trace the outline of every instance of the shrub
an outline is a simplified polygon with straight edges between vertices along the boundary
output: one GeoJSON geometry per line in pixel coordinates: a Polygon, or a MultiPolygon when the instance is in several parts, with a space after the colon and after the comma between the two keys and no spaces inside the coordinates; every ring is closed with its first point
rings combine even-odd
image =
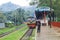
{"type": "Polygon", "coordinates": [[[14,26],[13,23],[5,23],[5,26],[8,27],[13,27],[14,26]]]}

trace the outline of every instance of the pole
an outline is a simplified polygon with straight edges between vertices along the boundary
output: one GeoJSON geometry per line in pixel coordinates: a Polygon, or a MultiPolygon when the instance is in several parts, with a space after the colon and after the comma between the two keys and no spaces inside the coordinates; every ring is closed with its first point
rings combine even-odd
{"type": "Polygon", "coordinates": [[[51,20],[52,8],[51,10],[52,6],[52,0],[50,0],[50,29],[51,27],[51,20]]]}
{"type": "Polygon", "coordinates": [[[46,21],[46,14],[44,10],[44,24],[46,21]]]}

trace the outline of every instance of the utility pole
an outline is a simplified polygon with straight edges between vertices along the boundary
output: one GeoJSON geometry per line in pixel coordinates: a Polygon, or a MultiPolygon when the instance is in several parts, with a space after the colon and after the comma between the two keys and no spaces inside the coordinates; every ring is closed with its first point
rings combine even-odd
{"type": "Polygon", "coordinates": [[[52,0],[50,0],[50,29],[51,27],[51,20],[52,8],[52,0]]]}

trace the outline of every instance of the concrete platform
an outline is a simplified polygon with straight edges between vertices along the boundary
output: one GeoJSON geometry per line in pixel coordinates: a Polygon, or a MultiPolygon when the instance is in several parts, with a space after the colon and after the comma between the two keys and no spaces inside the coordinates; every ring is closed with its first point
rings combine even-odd
{"type": "Polygon", "coordinates": [[[39,33],[37,33],[37,28],[36,26],[36,31],[35,40],[60,40],[60,33],[56,33],[56,31],[52,28],[51,28],[48,26],[41,26],[41,32],[39,33]]]}

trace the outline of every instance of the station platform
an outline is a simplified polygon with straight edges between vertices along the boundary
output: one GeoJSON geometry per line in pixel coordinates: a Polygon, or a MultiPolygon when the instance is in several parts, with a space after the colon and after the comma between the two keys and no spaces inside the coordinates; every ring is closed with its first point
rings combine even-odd
{"type": "Polygon", "coordinates": [[[39,33],[37,33],[37,27],[36,27],[35,40],[60,40],[60,33],[56,32],[59,30],[60,32],[60,28],[52,28],[54,27],[50,28],[49,26],[41,26],[41,32],[39,33]]]}

